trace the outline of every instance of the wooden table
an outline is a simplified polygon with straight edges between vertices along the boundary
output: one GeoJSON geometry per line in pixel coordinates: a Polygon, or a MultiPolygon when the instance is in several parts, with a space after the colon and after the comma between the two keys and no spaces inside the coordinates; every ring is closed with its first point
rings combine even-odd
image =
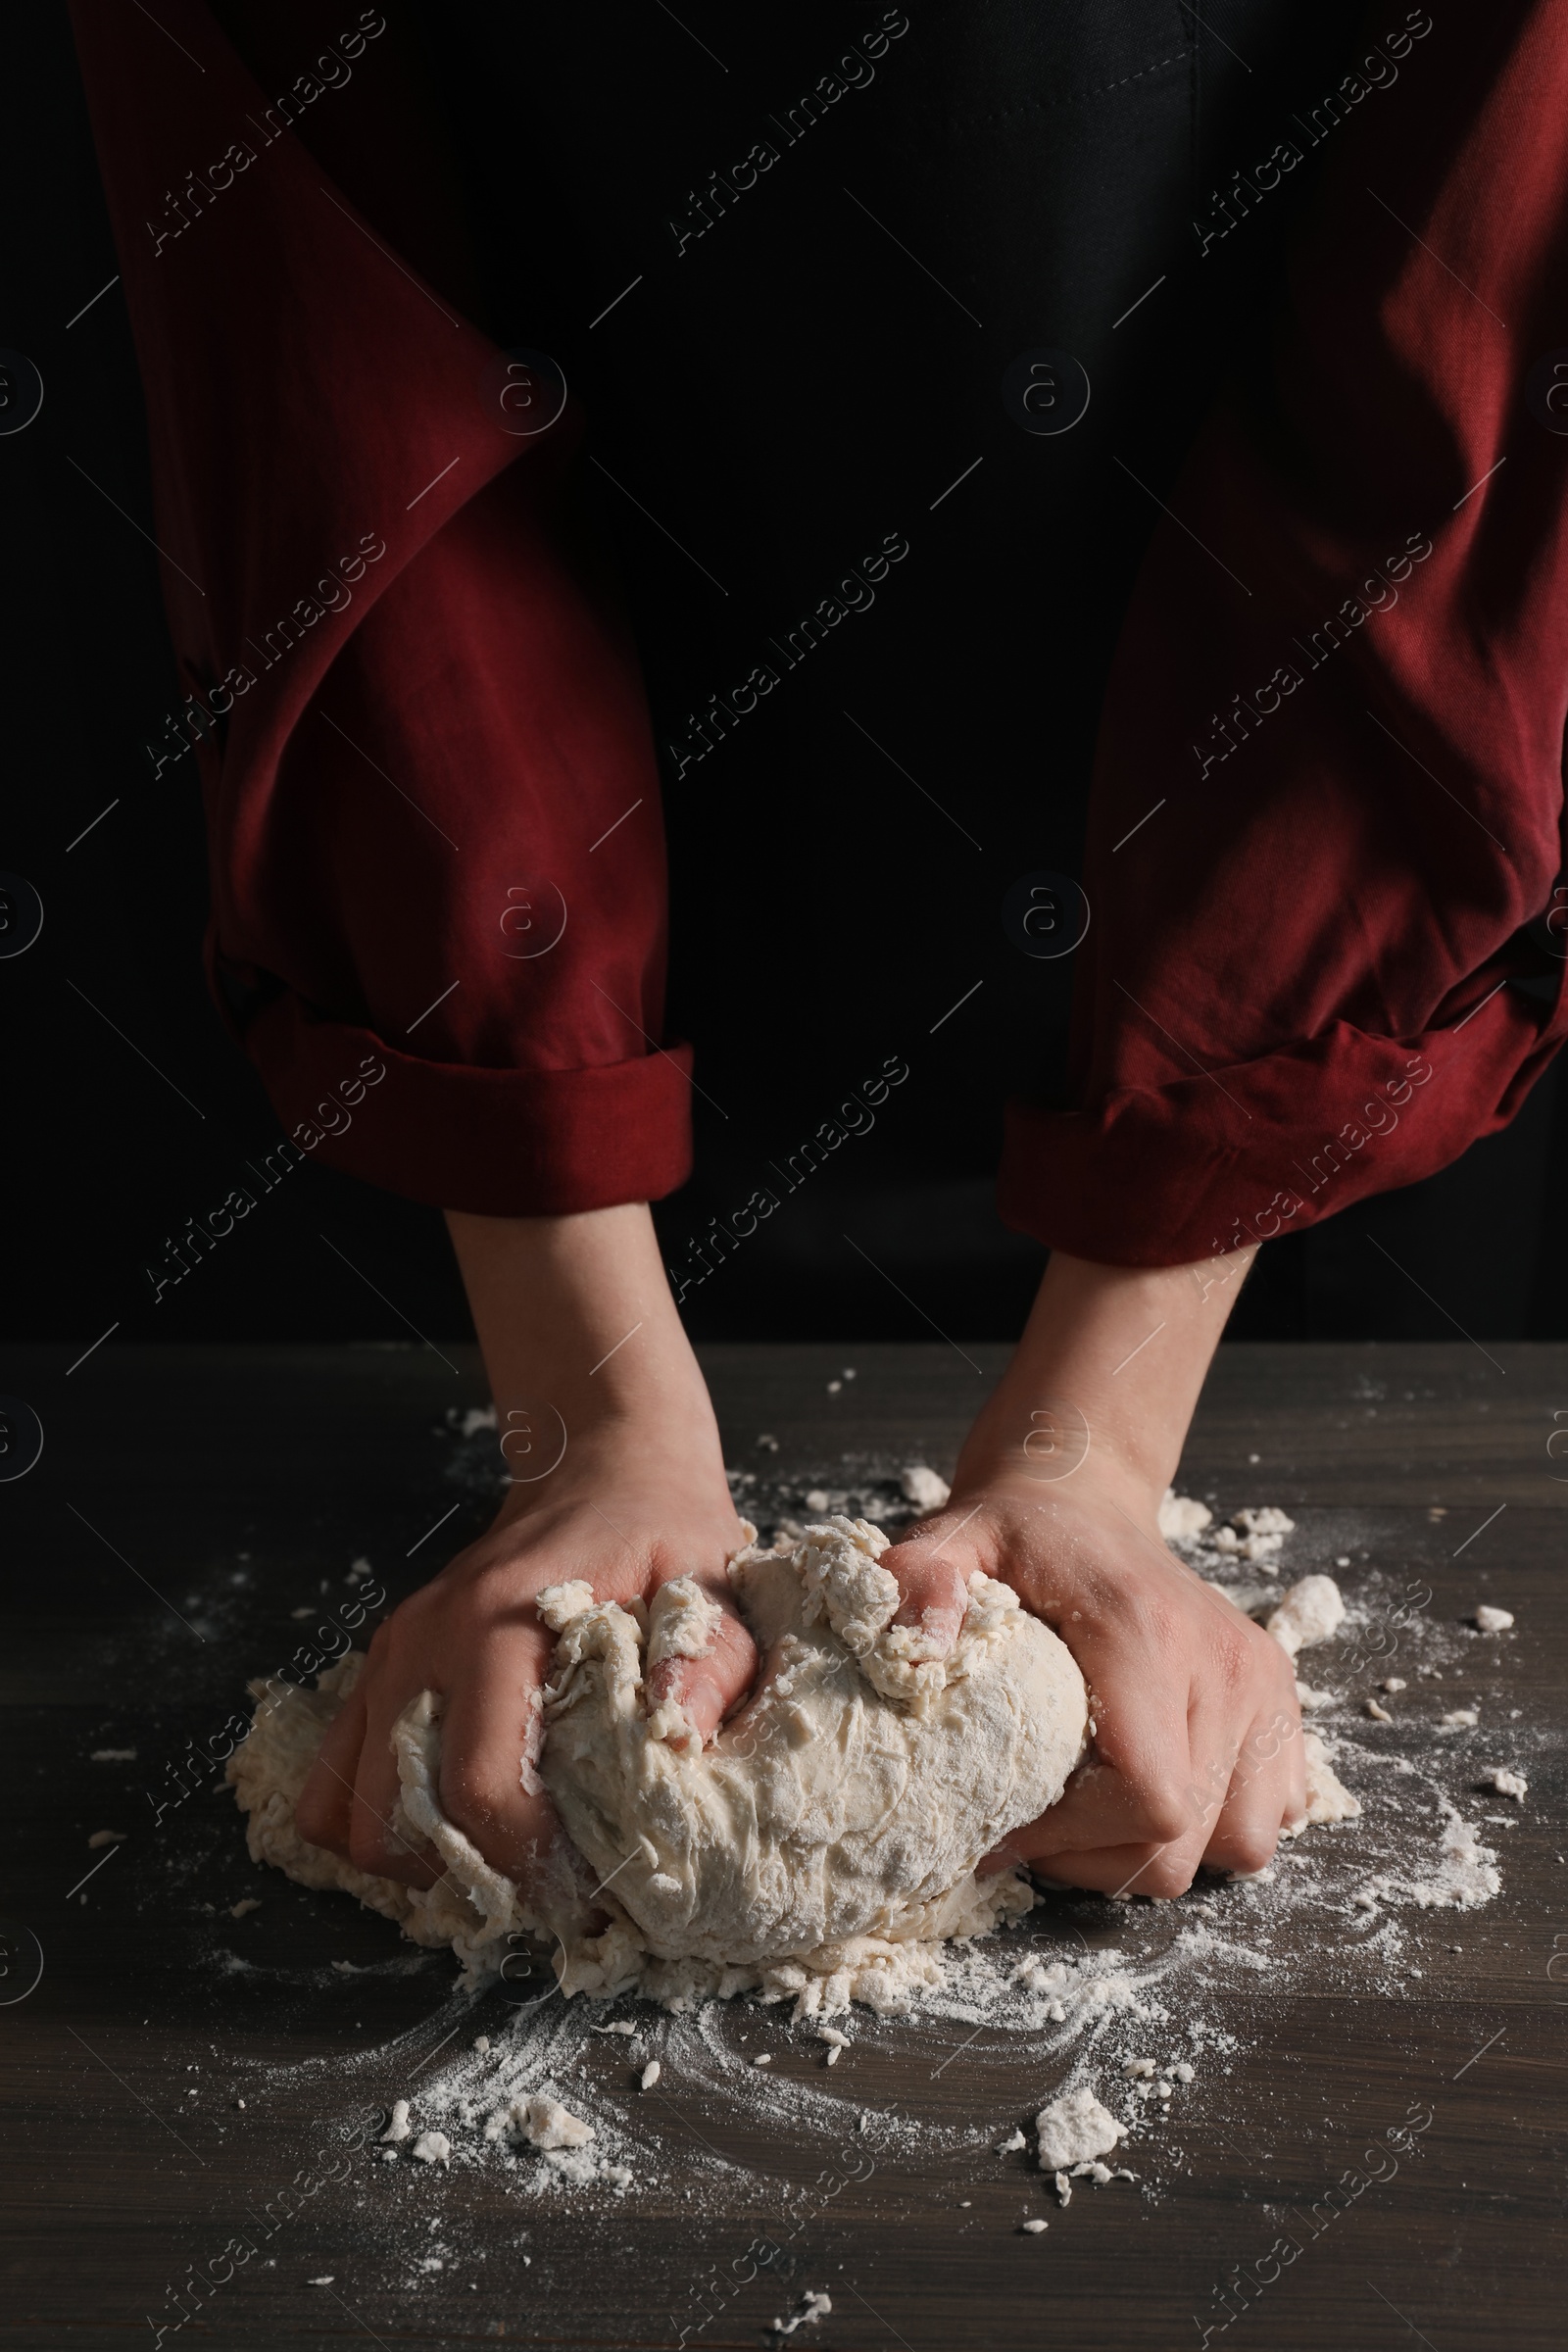
{"type": "MultiPolygon", "coordinates": [[[[1568,1686],[1561,1545],[1568,1455],[1568,1348],[1229,1348],[1210,1381],[1183,1471],[1187,1490],[1294,1510],[1293,1568],[1361,1549],[1433,1587],[1432,1615],[1451,1621],[1486,1597],[1517,1611],[1519,1634],[1472,1650],[1465,1683],[1532,1741],[1531,1793],[1503,1846],[1504,1893],[1480,1912],[1403,1914],[1413,1968],[1396,1994],[1350,1992],[1329,1965],[1340,1925],[1305,1931],[1286,1986],[1225,1993],[1238,2041],[1232,2074],[1140,2153],[1141,2180],[1056,2206],[1024,2156],[906,2165],[885,2148],[865,2179],[666,2081],[663,2185],[612,2206],[567,2196],[522,2205],[503,2175],[382,2170],[375,2151],[342,2154],[342,2129],[399,2093],[449,2033],[479,2031],[505,2012],[454,2004],[444,1956],[390,1974],[332,1972],[407,1953],[385,1922],[250,1868],[226,1794],[174,1795],[188,1740],[211,1741],[252,1674],[290,1657],[307,1608],[364,1552],[398,1594],[483,1521],[478,1494],[452,1483],[449,1409],[483,1397],[474,1357],[460,1348],[123,1348],[13,1349],[0,1360],[0,1388],[35,1407],[46,1436],[36,1468],[0,1488],[7,1625],[4,2122],[0,2136],[11,2267],[0,2343],[39,2349],[155,2341],[191,2274],[211,2276],[297,2175],[311,2192],[185,2325],[186,2340],[248,2346],[552,2344],[613,2347],[756,2345],[806,2286],[828,2288],[833,2314],[790,2340],[811,2348],[1035,2347],[1244,2347],[1554,2346],[1562,2343],[1568,1889],[1560,1746],[1546,1731],[1568,1686]],[[678,2193],[681,2135],[744,2161],[746,2189],[678,2193]],[[1376,2142],[1404,2154],[1314,2234],[1301,2220],[1376,2142]],[[442,2272],[412,2275],[406,2248],[441,2231],[458,2250],[442,2272]],[[1266,2274],[1291,2213],[1301,2250],[1266,2274]],[[1430,2110],[1418,2148],[1387,2133],[1430,2110]],[[92,1763],[98,1747],[135,1747],[134,1762],[92,1763]],[[1019,2233],[1023,2210],[1052,2217],[1046,2234],[1019,2233]],[[122,1846],[88,1847],[102,1828],[130,1833],[122,1846]],[[264,1907],[237,1923],[228,1910],[246,1892],[264,1907]]],[[[948,1466],[1001,1351],[932,1347],[851,1348],[857,1378],[830,1395],[845,1349],[715,1348],[706,1351],[732,1464],[844,1484],[847,1451],[948,1466]]],[[[840,2074],[848,2111],[904,2106],[959,2125],[1023,2117],[1052,2086],[1014,2044],[984,2033],[949,2067],[915,2027],[861,2029],[840,2074]]],[[[1089,1944],[1138,1940],[1152,1909],[1057,1902],[1054,1932],[1089,1944]]],[[[804,2043],[779,2068],[819,2067],[821,2046],[804,2043]]]]}

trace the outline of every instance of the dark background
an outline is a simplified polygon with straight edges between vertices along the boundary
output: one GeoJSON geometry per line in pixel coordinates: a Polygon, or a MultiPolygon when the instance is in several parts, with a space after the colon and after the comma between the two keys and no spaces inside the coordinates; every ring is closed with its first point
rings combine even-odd
{"type": "MultiPolygon", "coordinates": [[[[6,519],[2,869],[25,877],[43,896],[45,929],[26,955],[0,962],[8,1177],[5,1324],[9,1337],[91,1341],[117,1323],[123,1338],[352,1339],[466,1335],[467,1313],[438,1215],[306,1163],[156,1312],[145,1273],[189,1215],[204,1215],[277,1138],[277,1120],[207,999],[198,957],[206,908],[205,850],[192,761],[152,782],[144,748],[179,698],[159,597],[140,390],[121,289],[93,298],[117,270],[64,9],[42,3],[11,11],[3,39],[0,168],[9,239],[0,344],[27,353],[46,382],[44,411],[25,434],[0,439],[0,489],[6,519]]],[[[1002,1228],[990,1200],[999,1120],[980,1120],[957,1150],[933,1143],[943,1093],[986,1048],[958,1025],[928,1044],[925,1008],[889,1045],[921,1061],[919,1080],[892,1097],[874,1134],[852,1144],[686,1303],[698,1337],[878,1339],[1014,1336],[1044,1259],[1038,1246],[1002,1228]]],[[[1514,1124],[1440,1176],[1267,1247],[1230,1328],[1234,1338],[1568,1337],[1568,1262],[1554,1211],[1568,1174],[1568,1111],[1554,1070],[1514,1124]]],[[[699,1082],[743,1103],[738,1127],[698,1097],[699,1178],[657,1212],[672,1260],[865,1075],[853,1058],[779,1087],[771,1119],[767,1084],[685,1019],[699,1046],[699,1082]]],[[[873,955],[877,923],[942,929],[942,906],[894,905],[825,843],[822,878],[834,891],[867,883],[872,912],[842,952],[873,955]]],[[[759,841],[757,892],[730,919],[735,954],[777,952],[784,916],[759,841]]],[[[1070,966],[1042,973],[1029,1003],[1046,1056],[1060,1049],[1070,966]]],[[[1203,12],[1218,27],[1244,27],[1249,9],[1240,1],[1203,12]]],[[[649,551],[622,537],[635,602],[649,551]]],[[[1006,967],[999,892],[991,954],[1006,967]]]]}

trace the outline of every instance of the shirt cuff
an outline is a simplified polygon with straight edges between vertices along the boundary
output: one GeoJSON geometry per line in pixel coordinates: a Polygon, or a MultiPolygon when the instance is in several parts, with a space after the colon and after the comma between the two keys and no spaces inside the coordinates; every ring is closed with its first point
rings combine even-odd
{"type": "Polygon", "coordinates": [[[560,1215],[663,1197],[686,1181],[691,1172],[690,1046],[681,1044],[629,1060],[581,1068],[532,1070],[445,1063],[403,1055],[366,1026],[315,1018],[297,997],[286,993],[258,1012],[243,1029],[243,1042],[297,1151],[394,1193],[437,1207],[494,1216],[560,1215]]]}

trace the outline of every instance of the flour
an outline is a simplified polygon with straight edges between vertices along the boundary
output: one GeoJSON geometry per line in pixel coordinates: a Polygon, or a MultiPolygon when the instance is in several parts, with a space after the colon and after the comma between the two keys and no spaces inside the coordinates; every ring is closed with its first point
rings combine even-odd
{"type": "MultiPolygon", "coordinates": [[[[851,2136],[895,2182],[905,2162],[947,2168],[964,2198],[979,2179],[1049,2190],[1054,2174],[1036,2172],[1018,2111],[1085,2089],[1121,2128],[1125,2166],[1106,2150],[1071,2180],[1139,2170],[1152,2195],[1194,2143],[1182,2126],[1231,2129],[1229,2068],[1261,2027],[1261,2003],[1306,1992],[1396,2006],[1410,1997],[1411,1961],[1427,1956],[1411,1913],[1484,1905],[1498,1891],[1496,1861],[1463,1792],[1482,1778],[1470,1740],[1438,1740],[1433,1719],[1415,1709],[1376,1731],[1358,1713],[1374,1673],[1390,1690],[1424,1673],[1461,1683],[1477,1635],[1403,1601],[1408,1573],[1362,1567],[1346,1580],[1347,1619],[1327,1645],[1320,1736],[1342,1789],[1364,1807],[1352,1833],[1302,1838],[1281,1848],[1270,1876],[1244,1881],[1201,1879],[1186,1898],[1158,1906],[1052,1892],[1006,1936],[927,1947],[934,1968],[914,2013],[857,2018],[856,2040],[913,2086],[895,2109],[860,2104],[872,2093],[859,2068],[824,2071],[821,2023],[755,1993],[677,2008],[658,2022],[660,2055],[702,2137],[677,2121],[662,2097],[640,2094],[632,2019],[578,2000],[514,2005],[475,1971],[408,2041],[341,2053],[341,2076],[370,2101],[418,2065],[418,2125],[449,2138],[455,2188],[481,2171],[488,2193],[545,2204],[568,2197],[598,2216],[645,2195],[656,2213],[752,2212],[764,2230],[783,2212],[808,2217],[823,2151],[851,2136]],[[487,2137],[488,2120],[532,2095],[553,2099],[595,2134],[579,2148],[539,2149],[513,2128],[487,2137]],[[938,2107],[920,2088],[950,2059],[969,2097],[938,2107]],[[489,2051],[465,2046],[477,2022],[488,2026],[489,2051]],[[1147,2059],[1152,2071],[1122,2079],[1127,2057],[1147,2059]],[[466,2028],[426,2067],[429,2043],[466,2028]],[[1367,1654],[1367,1632],[1395,1631],[1367,1654]]],[[[307,1992],[335,1982],[316,1936],[331,1933],[324,1905],[308,1939],[268,1961],[269,1982],[307,1992]]],[[[1280,1584],[1203,1546],[1203,1563],[1251,1613],[1281,1606],[1280,1584]]],[[[1375,1540],[1339,1516],[1292,1540],[1310,1562],[1375,1540]]],[[[890,1497],[899,1470],[812,1465],[812,1478],[865,1495],[880,1477],[890,1497]]],[[[409,2166],[405,2141],[379,2151],[422,2195],[442,2195],[444,2167],[409,2166]]],[[[336,1702],[315,1691],[296,1695],[307,1711],[300,1778],[336,1702]]],[[[396,2262],[404,2209],[393,2196],[370,2227],[396,2262]]],[[[1517,1725],[1509,1762],[1535,1770],[1526,1740],[1548,1736],[1517,1725]]],[[[254,1977],[255,1963],[219,1949],[206,1965],[254,1977]]],[[[283,2066],[269,2075],[310,2092],[314,2075],[283,2066]]],[[[381,1973],[430,1968],[418,1955],[375,1964],[381,1973]]],[[[283,1837],[293,1799],[274,1808],[270,1835],[283,1837]]],[[[453,2194],[443,2208],[455,2230],[464,2200],[453,2194]]],[[[855,1661],[845,1679],[862,1691],[867,1679],[855,1661]]],[[[1043,2237],[1045,2221],[1011,2224],[1043,2237]]]]}
{"type": "Polygon", "coordinates": [[[1237,1510],[1229,1523],[1218,1528],[1211,1540],[1214,1549],[1225,1555],[1263,1565],[1266,1575],[1276,1573],[1269,1563],[1282,1548],[1285,1537],[1295,1531],[1296,1523],[1283,1511],[1271,1505],[1237,1510]]]}
{"type": "Polygon", "coordinates": [[[1213,1514],[1207,1505],[1194,1498],[1177,1496],[1174,1488],[1169,1488],[1158,1507],[1157,1520],[1159,1534],[1168,1542],[1192,1541],[1201,1535],[1211,1524],[1213,1514]]]}
{"type": "Polygon", "coordinates": [[[339,1886],[399,1922],[416,1942],[450,1943],[475,1979],[494,1972],[518,1934],[554,1940],[560,1989],[604,1998],[634,1988],[676,2008],[756,1988],[807,2015],[842,2013],[854,2000],[895,2014],[940,1979],[942,1941],[982,1935],[1030,1909],[1035,1896],[1016,1871],[975,1876],[979,1859],[1054,1801],[1083,1751],[1088,1701],[1067,1648],[1001,1584],[976,1574],[956,1648],[944,1659],[920,1629],[894,1626],[900,1588],[878,1561],[888,1540],[868,1523],[836,1517],[782,1553],[750,1543],[731,1565],[731,1585],[766,1660],[753,1699],[705,1750],[695,1750],[679,1708],[643,1709],[650,1658],[703,1654],[719,1612],[689,1579],[665,1588],[649,1614],[595,1598],[581,1581],[550,1589],[537,1605],[558,1639],[544,1696],[541,1775],[593,1877],[586,1883],[563,1860],[524,1900],[440,1810],[440,1700],[425,1691],[394,1725],[401,1828],[433,1846],[445,1875],[428,1892],[367,1875],[299,1838],[293,1808],[323,1730],[362,1671],[356,1654],[264,1709],[227,1769],[247,1813],[250,1850],[311,1886],[339,1886]]]}
{"type": "Polygon", "coordinates": [[[937,1473],[926,1465],[910,1465],[902,1470],[900,1481],[903,1494],[921,1515],[930,1515],[944,1508],[951,1497],[951,1490],[947,1482],[937,1473]]]}
{"type": "Polygon", "coordinates": [[[1125,2128],[1103,2107],[1092,2089],[1084,2085],[1061,2096],[1040,2111],[1035,2119],[1039,2158],[1042,2169],[1056,2174],[1058,2193],[1067,2187],[1061,2176],[1067,2168],[1111,2153],[1125,2134],[1125,2128]]]}
{"type": "Polygon", "coordinates": [[[485,2132],[486,2139],[497,2139],[510,2131],[518,2133],[534,2148],[544,2151],[583,2147],[595,2138],[593,2128],[572,2114],[557,2099],[539,2095],[515,2099],[491,2117],[485,2132]]]}
{"type": "Polygon", "coordinates": [[[1292,1586],[1266,1621],[1265,1630],[1293,1658],[1302,1648],[1329,1639],[1344,1621],[1345,1612],[1344,1600],[1336,1582],[1325,1574],[1310,1575],[1292,1586]]]}
{"type": "Polygon", "coordinates": [[[771,2322],[772,2331],[780,2337],[788,2336],[804,2326],[811,2326],[831,2314],[833,2308],[830,2296],[824,2291],[807,2290],[789,2319],[776,2318],[771,2322]]]}

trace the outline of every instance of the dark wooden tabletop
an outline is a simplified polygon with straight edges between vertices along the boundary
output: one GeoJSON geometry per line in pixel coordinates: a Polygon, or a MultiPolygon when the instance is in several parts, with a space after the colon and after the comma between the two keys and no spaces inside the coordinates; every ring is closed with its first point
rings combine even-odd
{"type": "MultiPolygon", "coordinates": [[[[1278,1502],[1297,1518],[1286,1574],[1349,1560],[1340,1580],[1372,1620],[1414,1588],[1454,1691],[1530,1761],[1526,1801],[1472,1797],[1501,1857],[1502,1893],[1479,1910],[1402,1908],[1396,1962],[1355,1967],[1344,1909],[1281,1913],[1268,1977],[1209,1980],[1201,2003],[1229,2045],[1130,2158],[1140,2178],[1057,2204],[1028,2155],[991,2153],[1064,2074],[1017,2032],[861,2019],[836,2072],[773,2011],[777,2114],[671,2062],[659,2088],[660,2161],[624,2194],[525,2194],[520,2174],[476,2163],[435,2173],[356,2145],[355,2128],[413,2085],[449,2037],[535,2030],[495,1996],[459,2000],[448,1956],[421,1956],[343,1897],[306,1892],[249,1865],[232,1800],[187,1767],[243,1699],[244,1678],[282,1665],[366,1554],[395,1598],[483,1523],[494,1438],[462,1438],[449,1413],[484,1396],[471,1350],[296,1348],[25,1348],[0,1354],[0,1390],[33,1407],[45,1439],[36,1466],[0,1486],[6,1713],[0,2147],[9,2269],[0,2342],[41,2351],[166,2339],[231,2345],[753,2346],[813,2287],[834,2307],[789,2339],[814,2351],[1170,2347],[1557,2347],[1564,2339],[1568,1874],[1560,1719],[1568,1673],[1562,1542],[1568,1483],[1568,1347],[1226,1348],[1195,1426],[1182,1485],[1221,1507],[1278,1502]],[[843,2133],[800,2130],[788,2089],[807,2081],[843,2094],[843,2133]],[[1460,1622],[1483,1599],[1514,1610],[1516,1632],[1483,1642],[1460,1622]]],[[[730,1463],[758,1474],[757,1494],[864,1483],[879,1465],[922,1459],[946,1471],[1002,1351],[926,1347],[708,1348],[730,1463]]],[[[1152,1951],[1194,1911],[1054,1897],[1029,1924],[1053,1949],[1152,1951]]],[[[1194,1992],[1180,1974],[1166,1982],[1167,2046],[1194,1992]]],[[[608,2036],[583,2045],[608,2082],[626,2050],[608,2036]]],[[[1341,1662],[1357,1708],[1384,1666],[1341,1662]]],[[[1305,1670],[1333,1682],[1333,1648],[1305,1670]]]]}

